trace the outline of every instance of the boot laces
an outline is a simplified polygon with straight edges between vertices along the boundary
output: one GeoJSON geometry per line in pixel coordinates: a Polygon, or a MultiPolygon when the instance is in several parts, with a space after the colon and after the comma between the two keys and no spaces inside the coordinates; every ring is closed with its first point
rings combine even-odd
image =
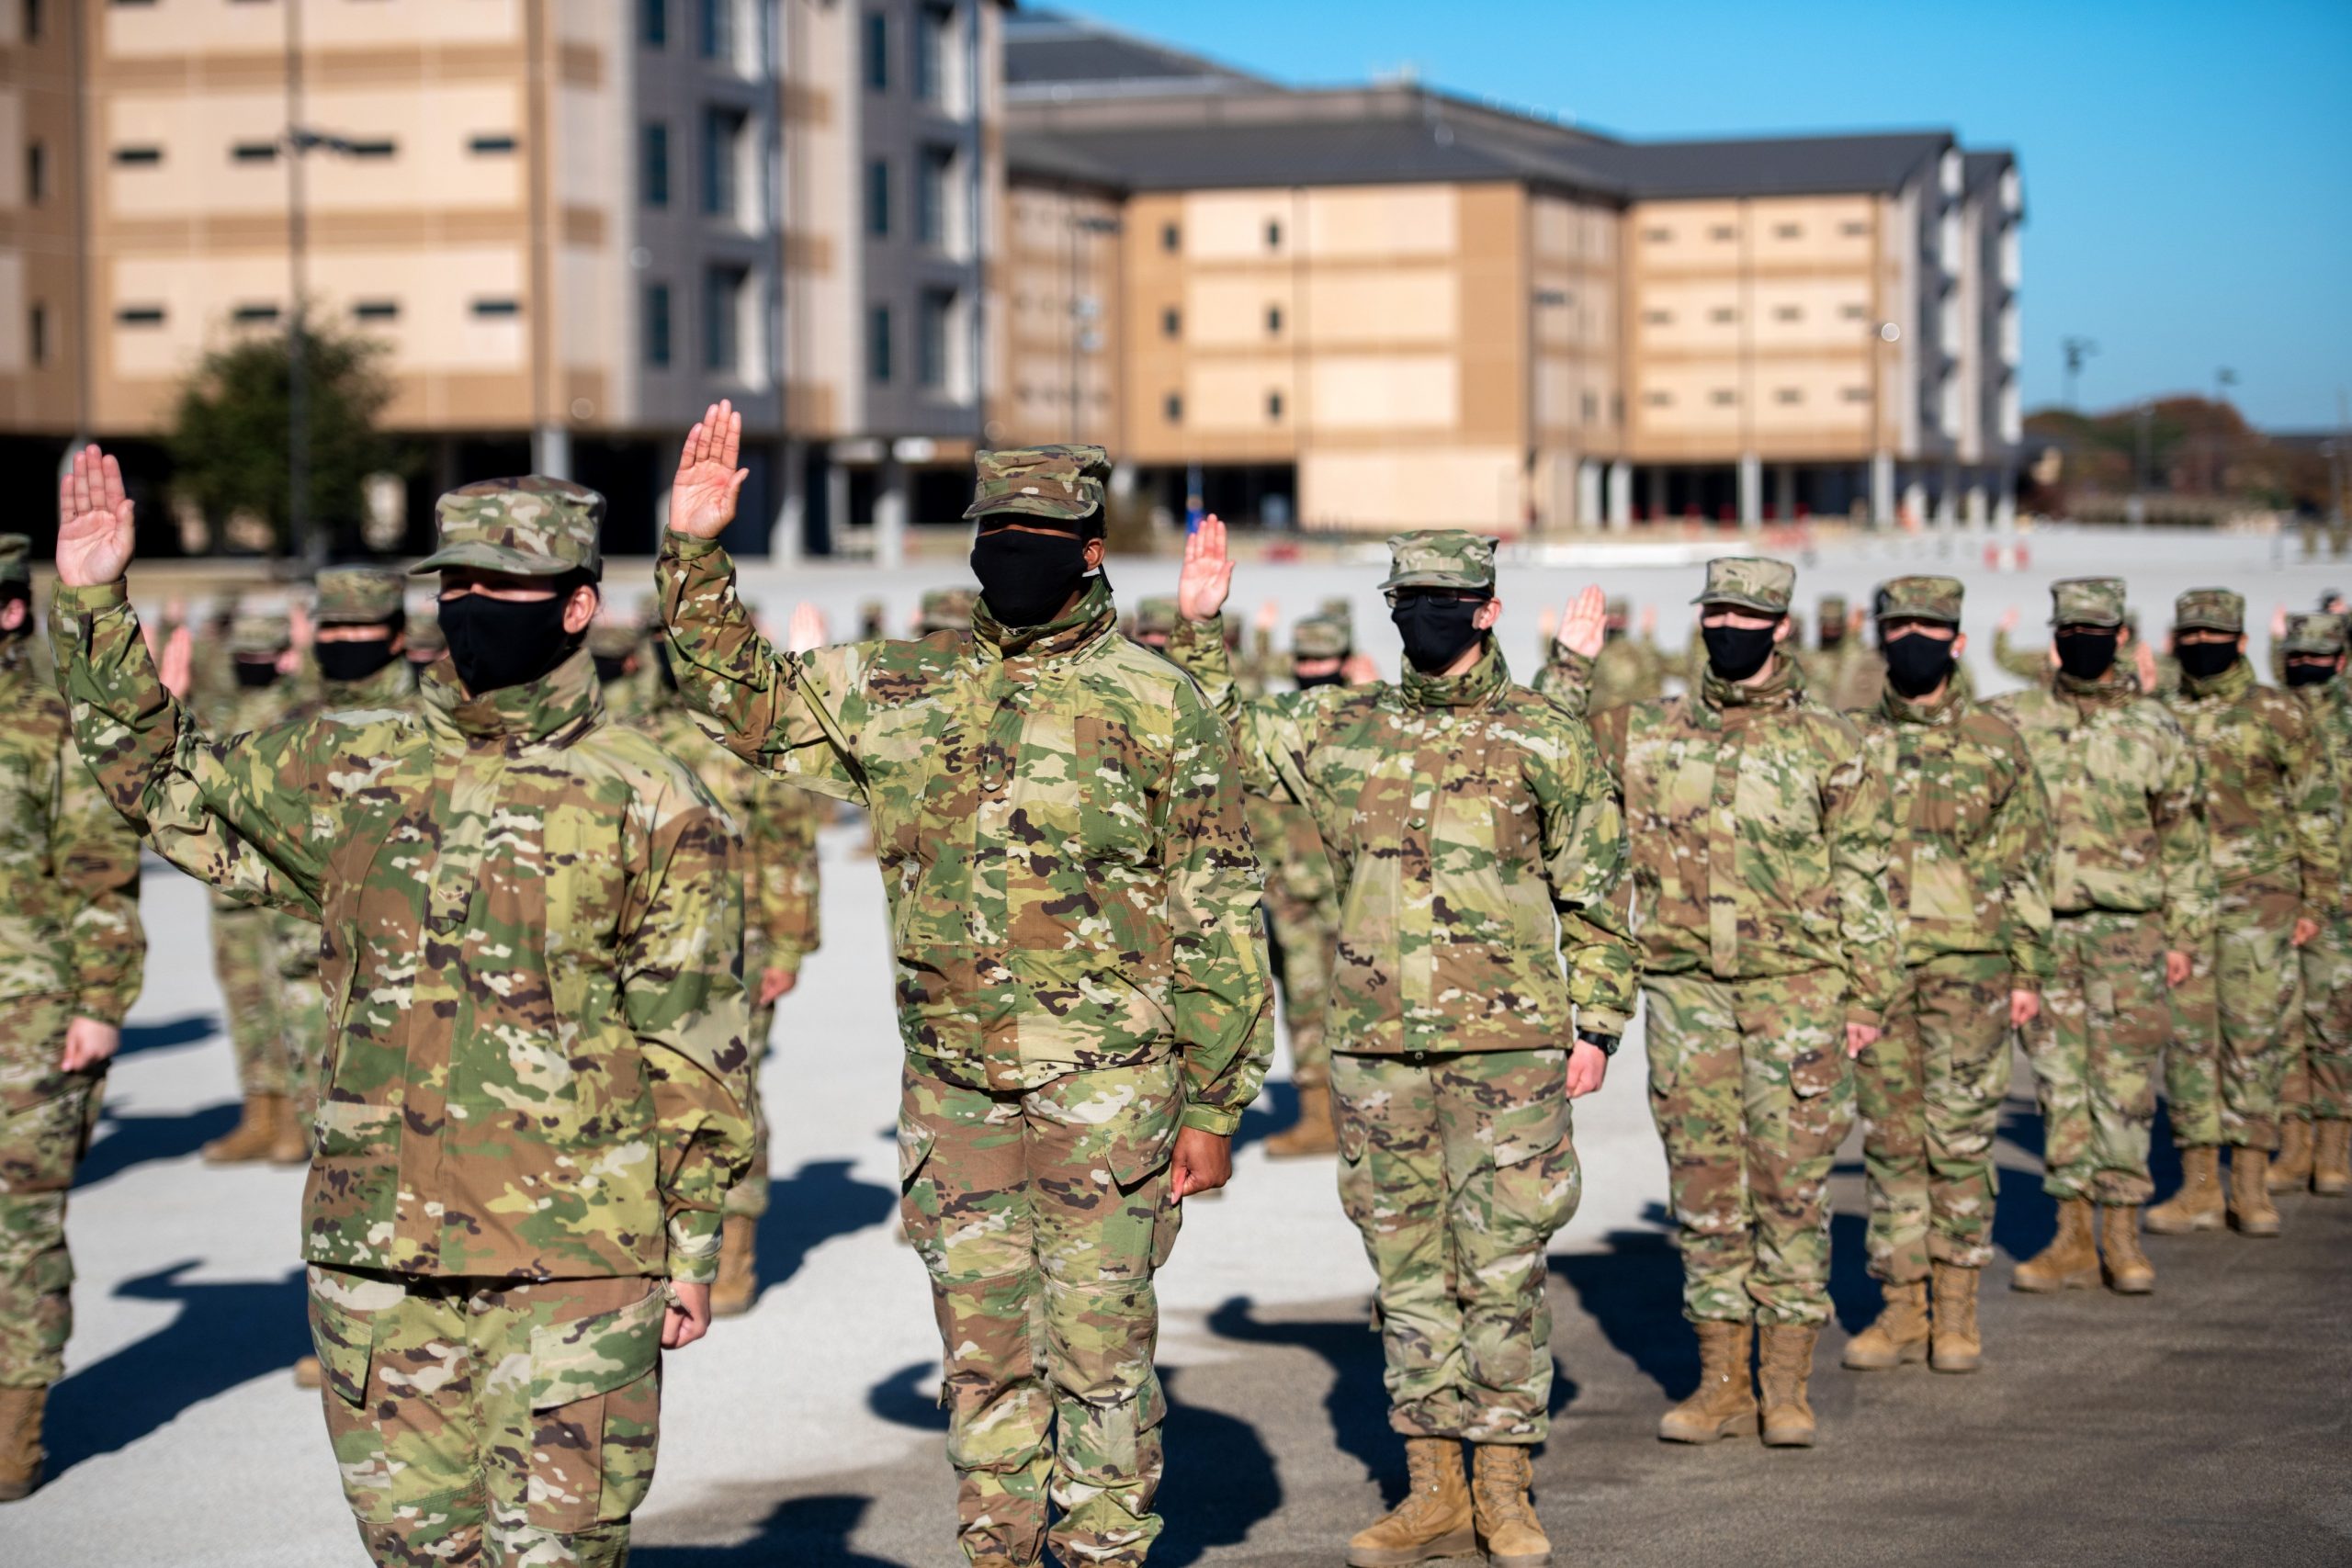
{"type": "Polygon", "coordinates": [[[1476,1495],[1481,1510],[1492,1524],[1534,1523],[1534,1517],[1528,1494],[1514,1471],[1498,1468],[1478,1477],[1476,1483],[1476,1495]]]}

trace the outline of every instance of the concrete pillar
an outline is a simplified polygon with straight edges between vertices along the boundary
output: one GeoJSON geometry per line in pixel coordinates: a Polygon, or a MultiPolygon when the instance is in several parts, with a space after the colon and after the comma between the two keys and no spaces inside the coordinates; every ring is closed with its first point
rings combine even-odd
{"type": "Polygon", "coordinates": [[[1594,460],[1586,458],[1578,461],[1577,469],[1575,523],[1580,528],[1591,528],[1600,525],[1603,517],[1601,466],[1594,460]]]}
{"type": "Polygon", "coordinates": [[[1784,524],[1794,521],[1796,513],[1796,479],[1794,464],[1778,465],[1776,472],[1775,504],[1778,519],[1784,524]]]}
{"type": "Polygon", "coordinates": [[[2014,530],[2017,520],[2017,502],[2014,473],[2006,471],[1999,476],[1994,505],[1994,522],[1996,529],[2005,533],[2014,530]]]}
{"type": "Polygon", "coordinates": [[[775,460],[777,470],[777,509],[771,534],[770,557],[774,564],[796,564],[802,557],[806,534],[807,493],[806,447],[786,438],[776,443],[775,460]]]}
{"type": "Polygon", "coordinates": [[[1736,469],[1737,515],[1742,528],[1752,529],[1760,526],[1762,507],[1762,474],[1760,461],[1756,453],[1750,452],[1740,455],[1736,469]]]}
{"type": "Polygon", "coordinates": [[[1607,476],[1606,518],[1611,526],[1622,529],[1631,525],[1633,504],[1633,477],[1631,464],[1620,458],[1610,465],[1607,476]]]}
{"type": "Polygon", "coordinates": [[[1666,516],[1668,502],[1667,475],[1663,466],[1654,466],[1648,470],[1647,504],[1648,513],[1653,520],[1661,520],[1666,516]]]}
{"type": "Polygon", "coordinates": [[[1902,513],[1914,520],[1924,520],[1927,514],[1928,498],[1925,483],[1915,475],[1903,489],[1902,513]]]}
{"type": "Polygon", "coordinates": [[[905,468],[895,457],[885,455],[877,463],[872,528],[874,564],[886,570],[897,570],[904,566],[909,500],[905,468]]]}
{"type": "Polygon", "coordinates": [[[1938,527],[1949,532],[1956,526],[1959,515],[1960,482],[1957,468],[1948,464],[1941,472],[1935,507],[1935,519],[1938,527]]]}
{"type": "Polygon", "coordinates": [[[1982,531],[1985,526],[1989,517],[1988,492],[1983,479],[1979,474],[1970,484],[1965,492],[1964,520],[1971,531],[1982,531]]]}
{"type": "Polygon", "coordinates": [[[546,477],[569,479],[571,476],[571,452],[569,429],[565,426],[551,423],[537,426],[532,434],[532,458],[534,472],[546,477]]]}
{"type": "Polygon", "coordinates": [[[850,523],[851,490],[849,470],[828,451],[825,461],[825,525],[829,553],[840,549],[850,523]]]}
{"type": "Polygon", "coordinates": [[[1881,452],[1871,458],[1869,489],[1871,500],[1871,518],[1874,526],[1889,526],[1895,521],[1894,467],[1891,454],[1881,452]]]}

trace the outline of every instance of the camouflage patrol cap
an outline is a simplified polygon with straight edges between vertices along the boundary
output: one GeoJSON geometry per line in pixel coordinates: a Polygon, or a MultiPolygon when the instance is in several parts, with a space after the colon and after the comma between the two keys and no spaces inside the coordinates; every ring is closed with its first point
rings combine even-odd
{"type": "Polygon", "coordinates": [[[1345,659],[1352,650],[1352,633],[1347,622],[1325,615],[1303,618],[1294,627],[1292,640],[1292,657],[1296,660],[1345,659]]]}
{"type": "Polygon", "coordinates": [[[2352,626],[2352,618],[2341,614],[2321,613],[2300,613],[2289,615],[2280,646],[2283,653],[2331,656],[2346,652],[2347,626],[2352,626]]]}
{"type": "Polygon", "coordinates": [[[1457,529],[1438,529],[1399,534],[1388,538],[1393,568],[1381,585],[1383,592],[1409,588],[1449,588],[1491,593],[1496,582],[1494,557],[1498,540],[1457,529]]]}
{"type": "Polygon", "coordinates": [[[316,581],[316,621],[322,625],[374,625],[390,622],[403,611],[404,581],[401,574],[388,569],[370,567],[331,568],[320,572],[316,581]]]}
{"type": "Polygon", "coordinates": [[[1795,568],[1785,562],[1766,558],[1720,557],[1708,561],[1705,586],[1692,604],[1730,605],[1770,615],[1786,615],[1789,612],[1796,576],[1795,568]]]}
{"type": "Polygon", "coordinates": [[[606,505],[601,493],[570,481],[537,475],[477,481],[444,494],[435,507],[439,548],[411,570],[417,576],[457,566],[536,576],[558,576],[578,570],[601,578],[600,531],[606,505]]]}
{"type": "Polygon", "coordinates": [[[275,655],[285,651],[291,644],[290,624],[283,615],[240,615],[232,624],[227,638],[227,649],[233,655],[275,655]]]}
{"type": "Polygon", "coordinates": [[[1322,600],[1317,612],[1318,617],[1331,619],[1351,626],[1352,620],[1352,601],[1345,596],[1331,596],[1322,600]]]}
{"type": "Polygon", "coordinates": [[[1100,517],[1110,466],[1105,449],[1092,445],[1057,445],[978,452],[975,499],[963,513],[967,519],[1004,513],[1023,513],[1050,521],[1071,523],[1100,517]]]}
{"type": "Polygon", "coordinates": [[[1874,598],[1874,613],[1879,620],[1922,620],[1957,626],[1961,624],[1964,589],[1960,580],[1945,576],[1917,575],[1894,578],[1881,586],[1874,598]]]}
{"type": "Polygon", "coordinates": [[[1135,633],[1136,637],[1158,636],[1173,637],[1180,616],[1178,602],[1173,597],[1153,596],[1141,599],[1136,605],[1135,633]]]}
{"type": "Polygon", "coordinates": [[[1821,596],[1817,602],[1816,614],[1825,628],[1834,624],[1841,624],[1848,618],[1849,607],[1847,597],[1841,593],[1827,593],[1821,596]]]}
{"type": "Polygon", "coordinates": [[[2210,630],[2233,634],[2245,633],[2245,602],[2243,594],[2225,589],[2209,588],[2188,591],[2177,598],[2174,623],[2175,630],[2210,630]]]}
{"type": "Polygon", "coordinates": [[[644,637],[639,626],[619,621],[599,620],[591,624],[585,641],[593,658],[623,659],[634,653],[644,637]]]}
{"type": "Polygon", "coordinates": [[[1628,596],[1618,595],[1608,598],[1605,603],[1604,613],[1606,620],[1612,622],[1629,622],[1632,615],[1631,602],[1628,596]]]}
{"type": "Polygon", "coordinates": [[[30,539],[20,534],[0,534],[0,584],[18,583],[28,584],[30,581],[30,539]]]}
{"type": "Polygon", "coordinates": [[[921,598],[917,635],[964,630],[971,625],[978,596],[977,590],[967,587],[928,590],[921,598]]]}
{"type": "Polygon", "coordinates": [[[2124,581],[2117,577],[2064,579],[2052,583],[2051,590],[2053,603],[2052,626],[2077,625],[2109,627],[2120,626],[2125,622],[2126,591],[2124,581]]]}

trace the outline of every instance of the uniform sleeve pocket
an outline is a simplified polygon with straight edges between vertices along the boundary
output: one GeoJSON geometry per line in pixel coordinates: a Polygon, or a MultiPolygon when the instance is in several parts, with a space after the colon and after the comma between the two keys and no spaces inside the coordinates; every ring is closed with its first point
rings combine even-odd
{"type": "Polygon", "coordinates": [[[667,1292],[650,1280],[643,1299],[613,1312],[534,1328],[530,1338],[531,1442],[526,1506],[526,1522],[537,1529],[570,1534],[629,1517],[650,1491],[657,1449],[660,1395],[660,1333],[668,1301],[667,1292]]]}

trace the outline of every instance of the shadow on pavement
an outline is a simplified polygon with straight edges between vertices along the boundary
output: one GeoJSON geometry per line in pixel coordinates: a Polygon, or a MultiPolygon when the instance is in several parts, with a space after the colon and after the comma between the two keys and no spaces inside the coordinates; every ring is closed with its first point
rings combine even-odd
{"type": "Polygon", "coordinates": [[[1210,1314],[1207,1326],[1218,1337],[1241,1343],[1295,1347],[1310,1351],[1330,1366],[1335,1375],[1323,1402],[1336,1445],[1362,1464],[1367,1475],[1379,1478],[1390,1504],[1403,1495],[1402,1476],[1395,1472],[1402,1449],[1389,1427],[1381,1340],[1367,1319],[1271,1321],[1259,1318],[1249,1297],[1234,1297],[1210,1314]]]}
{"type": "Polygon", "coordinates": [[[821,1565],[825,1568],[915,1568],[910,1564],[862,1552],[850,1546],[850,1539],[872,1505],[869,1498],[836,1494],[783,1500],[764,1519],[755,1538],[734,1546],[637,1546],[628,1560],[638,1568],[752,1568],[755,1565],[821,1565]]]}
{"type": "Polygon", "coordinates": [[[1258,1098],[1245,1112],[1234,1136],[1233,1147],[1238,1150],[1288,1129],[1297,1120],[1299,1100],[1295,1088],[1288,1081],[1267,1081],[1258,1098]]]}
{"type": "Polygon", "coordinates": [[[112,1293],[116,1298],[177,1303],[180,1310],[165,1326],[95,1364],[74,1369],[51,1393],[46,1434],[52,1475],[85,1461],[119,1450],[173,1421],[181,1412],[248,1381],[276,1371],[288,1374],[288,1396],[315,1403],[315,1395],[297,1393],[289,1381],[293,1361],[310,1349],[304,1275],[299,1269],[276,1280],[187,1281],[181,1277],[199,1266],[192,1259],[121,1283],[112,1293]]]}
{"type": "Polygon", "coordinates": [[[769,1206],[757,1226],[758,1272],[762,1292],[785,1284],[798,1271],[815,1247],[837,1236],[865,1229],[887,1219],[898,1201],[895,1190],[851,1177],[849,1159],[810,1161],[791,1176],[772,1181],[769,1206]]]}
{"type": "Polygon", "coordinates": [[[202,1145],[227,1134],[239,1121],[242,1108],[235,1102],[226,1102],[190,1111],[156,1114],[102,1114],[99,1134],[76,1170],[75,1186],[86,1188],[141,1163],[179,1158],[196,1154],[202,1145]]]}
{"type": "Polygon", "coordinates": [[[935,1397],[940,1374],[936,1362],[922,1361],[905,1367],[875,1384],[868,1392],[866,1402],[869,1411],[878,1418],[899,1426],[944,1433],[948,1425],[947,1413],[935,1397]]]}
{"type": "Polygon", "coordinates": [[[209,1013],[195,1013],[153,1024],[128,1025],[123,1028],[116,1059],[147,1051],[196,1043],[212,1037],[220,1028],[218,1016],[209,1013]]]}
{"type": "MultiPolygon", "coordinates": [[[[1682,1315],[1682,1269],[1670,1236],[1657,1232],[1618,1230],[1604,1236],[1608,1250],[1554,1256],[1549,1261],[1554,1273],[1567,1283],[1611,1346],[1634,1362],[1672,1400],[1683,1399],[1698,1383],[1696,1339],[1682,1315]]],[[[1645,1216],[1665,1224],[1668,1218],[1661,1205],[1653,1205],[1645,1216]]]]}

